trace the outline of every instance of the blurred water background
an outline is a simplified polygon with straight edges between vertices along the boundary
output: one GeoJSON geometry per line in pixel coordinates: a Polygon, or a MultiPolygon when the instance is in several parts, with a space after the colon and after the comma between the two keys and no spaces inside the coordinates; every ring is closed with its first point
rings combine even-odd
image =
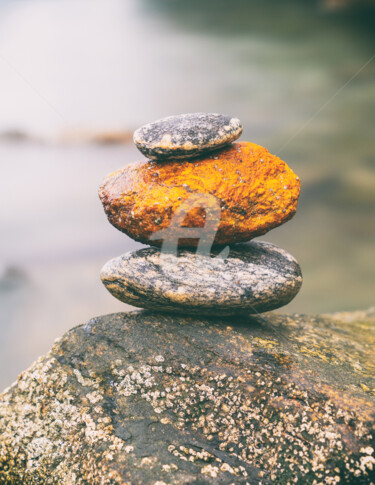
{"type": "Polygon", "coordinates": [[[48,350],[54,340],[68,329],[97,315],[130,309],[110,296],[99,280],[100,267],[109,259],[139,246],[108,224],[96,192],[105,174],[142,157],[130,143],[110,143],[121,132],[126,142],[135,127],[170,114],[198,111],[221,112],[239,116],[245,127],[242,139],[263,145],[286,161],[301,178],[303,187],[297,215],[292,221],[262,237],[292,252],[302,266],[305,281],[299,296],[282,311],[304,313],[359,309],[375,305],[375,154],[374,11],[366,6],[341,8],[340,0],[321,3],[311,1],[245,0],[0,0],[0,389],[11,383],[34,359],[48,350]]]}

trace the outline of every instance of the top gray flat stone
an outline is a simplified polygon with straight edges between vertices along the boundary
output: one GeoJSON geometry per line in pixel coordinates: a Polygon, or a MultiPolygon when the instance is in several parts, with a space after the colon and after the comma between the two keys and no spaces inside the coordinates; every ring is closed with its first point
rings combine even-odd
{"type": "Polygon", "coordinates": [[[139,150],[148,158],[156,160],[179,159],[185,159],[193,158],[222,147],[229,144],[239,138],[242,132],[242,126],[240,120],[233,117],[220,114],[210,113],[191,113],[167,117],[143,126],[134,132],[134,142],[139,150]]]}

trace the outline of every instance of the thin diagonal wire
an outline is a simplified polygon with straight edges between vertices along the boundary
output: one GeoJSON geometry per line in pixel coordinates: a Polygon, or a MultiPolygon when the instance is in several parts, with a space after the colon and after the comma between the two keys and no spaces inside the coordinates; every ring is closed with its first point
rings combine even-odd
{"type": "Polygon", "coordinates": [[[1,54],[0,53],[0,58],[3,62],[5,64],[21,79],[28,85],[30,89],[52,109],[57,116],[65,122],[66,122],[65,118],[53,104],[34,86],[16,67],[8,60],[1,54]]]}
{"type": "Polygon", "coordinates": [[[339,93],[350,84],[375,57],[374,54],[366,63],[361,66],[361,68],[356,71],[349,80],[344,83],[327,101],[323,103],[317,111],[292,135],[281,147],[278,151],[276,155],[277,155],[289,145],[291,141],[295,139],[321,112],[326,106],[336,98],[339,93]]]}

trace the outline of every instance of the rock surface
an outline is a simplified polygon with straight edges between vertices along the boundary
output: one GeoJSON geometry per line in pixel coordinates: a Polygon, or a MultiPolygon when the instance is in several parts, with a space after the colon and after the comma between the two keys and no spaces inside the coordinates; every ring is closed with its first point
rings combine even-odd
{"type": "Polygon", "coordinates": [[[237,245],[231,249],[227,258],[204,256],[185,250],[179,251],[178,255],[162,254],[159,249],[149,248],[138,250],[110,260],[101,270],[101,278],[108,291],[121,301],[138,307],[169,312],[179,312],[184,314],[215,315],[221,316],[243,313],[249,314],[273,310],[289,303],[297,295],[302,283],[301,271],[297,262],[289,253],[268,242],[253,241],[250,243],[237,245]]]}
{"type": "Polygon", "coordinates": [[[268,314],[266,318],[213,319],[205,320],[139,312],[101,316],[73,329],[57,342],[49,353],[20,375],[16,383],[0,396],[0,484],[99,484],[279,484],[375,484],[374,432],[375,422],[375,310],[369,312],[329,316],[288,316],[268,314]]]}
{"type": "MultiPolygon", "coordinates": [[[[295,214],[300,190],[299,177],[279,158],[270,154],[265,148],[249,142],[233,144],[216,155],[191,161],[169,162],[164,163],[151,161],[132,164],[109,175],[104,181],[100,189],[99,194],[109,221],[118,229],[137,241],[158,246],[162,241],[150,241],[150,237],[157,231],[169,228],[172,219],[184,205],[187,215],[180,223],[185,227],[202,227],[210,220],[218,218],[218,229],[214,243],[217,245],[243,242],[264,234],[273,228],[286,222],[295,214]]],[[[197,241],[190,238],[180,238],[181,247],[196,247],[197,241]]]]}
{"type": "Polygon", "coordinates": [[[134,141],[138,149],[147,157],[153,159],[186,159],[203,155],[203,154],[224,146],[238,139],[242,132],[242,126],[239,119],[229,116],[214,113],[210,114],[206,113],[190,113],[181,115],[167,117],[149,124],[143,126],[134,132],[134,141]]]}

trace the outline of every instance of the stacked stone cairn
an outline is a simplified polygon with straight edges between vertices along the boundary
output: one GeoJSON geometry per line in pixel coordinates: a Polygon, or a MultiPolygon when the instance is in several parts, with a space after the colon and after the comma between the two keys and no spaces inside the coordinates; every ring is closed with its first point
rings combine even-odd
{"type": "Polygon", "coordinates": [[[194,113],[168,117],[141,127],[134,134],[134,143],[148,159],[122,168],[106,177],[100,188],[99,195],[110,223],[133,239],[150,246],[115,258],[106,263],[101,272],[102,281],[110,293],[123,302],[139,307],[161,312],[222,316],[259,313],[276,309],[290,302],[298,292],[302,283],[301,270],[296,260],[284,250],[270,243],[252,239],[286,222],[295,214],[300,190],[300,180],[286,163],[261,146],[248,142],[235,142],[242,134],[242,126],[238,118],[217,114],[194,113]]]}

